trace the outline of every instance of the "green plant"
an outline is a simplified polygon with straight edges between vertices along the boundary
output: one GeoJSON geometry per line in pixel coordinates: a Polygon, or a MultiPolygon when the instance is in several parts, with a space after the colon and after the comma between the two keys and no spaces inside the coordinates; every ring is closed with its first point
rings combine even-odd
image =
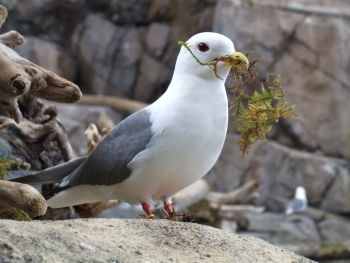
{"type": "Polygon", "coordinates": [[[4,158],[0,158],[0,179],[4,180],[4,177],[9,174],[8,170],[7,169],[8,166],[14,162],[15,161],[4,158]]]}
{"type": "Polygon", "coordinates": [[[22,221],[28,221],[32,220],[32,219],[27,213],[20,209],[16,208],[11,208],[8,210],[0,212],[0,218],[3,219],[8,219],[22,221]]]}

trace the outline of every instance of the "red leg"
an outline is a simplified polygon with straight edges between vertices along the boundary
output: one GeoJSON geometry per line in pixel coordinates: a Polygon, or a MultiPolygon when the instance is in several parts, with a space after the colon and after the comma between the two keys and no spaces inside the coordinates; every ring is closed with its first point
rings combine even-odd
{"type": "Polygon", "coordinates": [[[172,202],[166,199],[164,201],[164,209],[168,212],[169,216],[169,217],[172,221],[176,221],[174,214],[174,212],[172,208],[172,202]]]}
{"type": "Polygon", "coordinates": [[[142,207],[145,212],[147,215],[147,217],[145,218],[152,219],[156,219],[156,218],[153,213],[152,213],[150,209],[150,205],[146,202],[142,202],[141,205],[142,203],[142,207]]]}

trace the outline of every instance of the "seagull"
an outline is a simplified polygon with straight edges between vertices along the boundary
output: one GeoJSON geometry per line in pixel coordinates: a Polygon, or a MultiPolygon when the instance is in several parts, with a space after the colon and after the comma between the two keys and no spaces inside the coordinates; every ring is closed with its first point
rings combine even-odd
{"type": "Polygon", "coordinates": [[[305,210],[307,208],[308,202],[307,200],[305,188],[301,186],[298,186],[295,191],[295,196],[288,204],[286,209],[285,214],[289,215],[297,212],[301,212],[305,210]]]}
{"type": "Polygon", "coordinates": [[[48,207],[57,208],[78,205],[84,203],[103,201],[114,199],[122,200],[131,204],[140,203],[148,218],[156,219],[151,210],[158,201],[163,201],[164,207],[169,214],[173,216],[172,199],[174,194],[203,177],[215,164],[223,148],[228,126],[228,101],[224,84],[231,68],[222,61],[217,62],[216,73],[208,66],[200,65],[193,56],[194,55],[203,63],[217,61],[219,57],[227,55],[237,55],[242,62],[237,67],[249,64],[248,60],[241,52],[235,52],[234,44],[230,39],[223,35],[211,32],[205,32],[194,35],[186,42],[193,55],[182,45],[176,63],[172,79],[166,92],[155,102],[131,115],[118,124],[98,145],[93,152],[87,156],[79,157],[65,163],[46,169],[35,174],[15,179],[15,181],[29,184],[58,183],[58,193],[47,201],[48,207]]]}

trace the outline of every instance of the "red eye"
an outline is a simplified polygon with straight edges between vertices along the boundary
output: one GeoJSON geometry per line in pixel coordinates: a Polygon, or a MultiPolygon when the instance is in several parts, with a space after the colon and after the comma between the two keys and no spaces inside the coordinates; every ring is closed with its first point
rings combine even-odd
{"type": "Polygon", "coordinates": [[[202,52],[205,52],[209,50],[209,46],[205,43],[204,42],[200,42],[198,45],[198,50],[202,52]]]}

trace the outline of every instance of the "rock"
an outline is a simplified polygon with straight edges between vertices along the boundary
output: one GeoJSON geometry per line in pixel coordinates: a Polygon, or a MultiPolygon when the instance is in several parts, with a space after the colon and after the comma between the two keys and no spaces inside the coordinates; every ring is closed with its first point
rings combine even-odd
{"type": "Polygon", "coordinates": [[[170,30],[168,26],[160,23],[152,23],[150,26],[146,35],[146,40],[145,38],[146,44],[147,50],[148,50],[150,54],[156,57],[160,57],[163,53],[165,47],[168,42],[168,38],[169,36],[170,30]]]}
{"type": "MultiPolygon", "coordinates": [[[[122,37],[125,35],[126,29],[121,27],[117,27],[109,21],[105,19],[100,15],[90,14],[85,20],[75,31],[73,37],[73,44],[78,55],[82,63],[82,82],[91,90],[96,93],[103,93],[116,94],[116,83],[109,83],[112,72],[116,63],[115,56],[122,42],[122,37]]],[[[117,87],[118,88],[124,89],[124,87],[117,87]]],[[[126,74],[124,77],[127,78],[126,74]]]]}
{"type": "Polygon", "coordinates": [[[286,90],[287,101],[296,105],[296,115],[300,117],[298,121],[288,121],[281,132],[290,137],[290,146],[321,151],[328,155],[350,158],[350,128],[348,124],[350,107],[347,102],[350,97],[348,66],[350,59],[350,54],[346,52],[350,47],[345,34],[350,28],[350,24],[347,18],[349,11],[349,5],[347,1],[337,1],[337,5],[324,1],[314,1],[312,5],[305,1],[294,2],[286,0],[276,2],[267,0],[263,1],[234,1],[220,0],[217,5],[214,23],[214,30],[228,36],[237,43],[236,49],[244,52],[254,50],[253,55],[261,59],[259,68],[260,76],[264,76],[266,72],[274,72],[282,75],[283,86],[286,90]]]}
{"type": "Polygon", "coordinates": [[[56,104],[58,111],[58,115],[59,119],[67,130],[68,136],[72,145],[72,146],[78,155],[82,155],[87,154],[87,148],[86,141],[84,133],[90,123],[97,123],[98,118],[104,113],[113,121],[115,125],[121,121],[122,117],[121,113],[116,112],[108,107],[102,106],[81,105],[63,104],[56,104]]]}
{"type": "Polygon", "coordinates": [[[234,221],[229,220],[225,219],[222,219],[220,223],[220,229],[221,229],[226,232],[232,233],[236,233],[238,228],[238,226],[236,222],[234,221]]]}
{"type": "Polygon", "coordinates": [[[312,261],[288,251],[273,246],[257,238],[232,234],[210,227],[196,224],[173,222],[166,220],[132,220],[110,219],[90,219],[86,220],[76,219],[77,220],[20,222],[7,220],[0,220],[0,253],[2,258],[6,257],[13,261],[20,262],[53,262],[57,261],[70,262],[191,262],[270,262],[282,263],[299,262],[307,263],[312,261]]]}
{"type": "Polygon", "coordinates": [[[23,34],[28,35],[40,36],[56,43],[60,43],[66,47],[66,50],[68,46],[67,44],[69,37],[77,24],[81,21],[86,11],[86,6],[81,5],[78,1],[74,0],[68,1],[64,1],[48,0],[44,2],[39,0],[28,0],[24,2],[15,0],[4,0],[0,3],[11,9],[13,14],[8,25],[13,28],[14,28],[23,34]]]}
{"type": "Polygon", "coordinates": [[[136,68],[142,49],[141,40],[142,30],[134,29],[127,30],[125,27],[116,26],[109,21],[105,19],[100,15],[91,14],[86,19],[76,30],[73,36],[73,41],[76,52],[79,54],[79,58],[82,62],[82,73],[81,80],[89,89],[95,93],[116,95],[124,97],[131,94],[136,76],[136,68]]]}
{"type": "Polygon", "coordinates": [[[256,213],[247,213],[243,214],[248,218],[249,223],[247,229],[248,233],[258,237],[262,238],[267,241],[271,242],[275,244],[283,244],[303,242],[316,242],[318,243],[322,240],[318,232],[317,227],[314,221],[307,216],[299,215],[293,215],[289,216],[282,214],[267,212],[258,214],[256,213]]]}
{"type": "Polygon", "coordinates": [[[248,155],[242,159],[239,158],[240,154],[237,144],[239,137],[238,135],[228,134],[225,143],[223,151],[217,163],[206,178],[209,183],[220,191],[229,191],[238,187],[248,180],[256,180],[259,185],[258,191],[259,197],[256,204],[265,206],[272,211],[283,212],[287,202],[294,197],[295,188],[300,185],[306,189],[308,199],[310,206],[321,207],[329,211],[337,213],[348,213],[350,204],[350,186],[347,186],[350,174],[347,161],[338,158],[326,157],[302,151],[295,150],[272,141],[262,142],[257,143],[253,147],[248,155]]]}
{"type": "Polygon", "coordinates": [[[294,191],[297,186],[304,186],[308,199],[310,205],[318,206],[329,186],[337,175],[337,168],[343,161],[335,159],[323,157],[300,151],[293,150],[287,147],[282,146],[274,142],[262,143],[255,151],[248,171],[246,171],[245,180],[250,180],[254,179],[258,181],[259,185],[259,193],[260,195],[259,204],[266,204],[268,208],[274,211],[284,211],[286,205],[285,200],[291,200],[294,196],[294,191]]]}
{"type": "Polygon", "coordinates": [[[147,23],[148,21],[148,8],[149,8],[152,1],[151,0],[147,0],[137,3],[134,1],[122,1],[114,0],[112,1],[106,1],[108,2],[109,9],[110,7],[112,12],[113,10],[113,16],[112,18],[114,23],[122,25],[129,24],[134,24],[147,23]]]}
{"type": "Polygon", "coordinates": [[[140,31],[136,29],[131,29],[127,31],[126,35],[123,40],[122,44],[121,53],[119,57],[117,57],[118,64],[122,64],[120,65],[125,67],[132,66],[136,64],[140,58],[143,50],[141,43],[140,31]]]}
{"type": "Polygon", "coordinates": [[[318,225],[319,230],[321,235],[326,243],[334,243],[343,242],[350,239],[350,220],[341,220],[337,218],[326,218],[325,220],[321,221],[318,225]]]}
{"type": "Polygon", "coordinates": [[[35,37],[25,36],[25,43],[17,47],[16,49],[20,55],[49,70],[69,80],[74,81],[76,76],[76,63],[72,57],[67,53],[58,45],[48,41],[40,39],[35,37]]]}
{"type": "Polygon", "coordinates": [[[178,9],[178,2],[176,2],[169,0],[153,0],[150,7],[149,6],[148,15],[148,21],[168,21],[174,19],[174,17],[179,10],[178,9]]]}
{"type": "Polygon", "coordinates": [[[349,164],[345,164],[340,166],[336,168],[337,174],[336,178],[332,182],[329,189],[325,194],[323,201],[322,199],[321,208],[326,210],[337,213],[349,213],[350,211],[350,168],[349,164]]]}
{"type": "Polygon", "coordinates": [[[150,100],[154,94],[156,84],[160,82],[160,80],[164,80],[164,76],[167,76],[169,72],[166,69],[163,65],[149,55],[144,55],[141,60],[140,71],[137,81],[135,91],[135,99],[141,101],[146,102],[150,100]]]}
{"type": "Polygon", "coordinates": [[[254,152],[260,143],[256,144],[248,155],[240,159],[241,153],[237,144],[239,138],[238,135],[228,133],[225,142],[222,152],[216,164],[215,165],[205,178],[217,191],[221,191],[225,192],[230,191],[239,187],[243,182],[244,176],[247,169],[249,168],[252,156],[254,156],[254,152]]]}

